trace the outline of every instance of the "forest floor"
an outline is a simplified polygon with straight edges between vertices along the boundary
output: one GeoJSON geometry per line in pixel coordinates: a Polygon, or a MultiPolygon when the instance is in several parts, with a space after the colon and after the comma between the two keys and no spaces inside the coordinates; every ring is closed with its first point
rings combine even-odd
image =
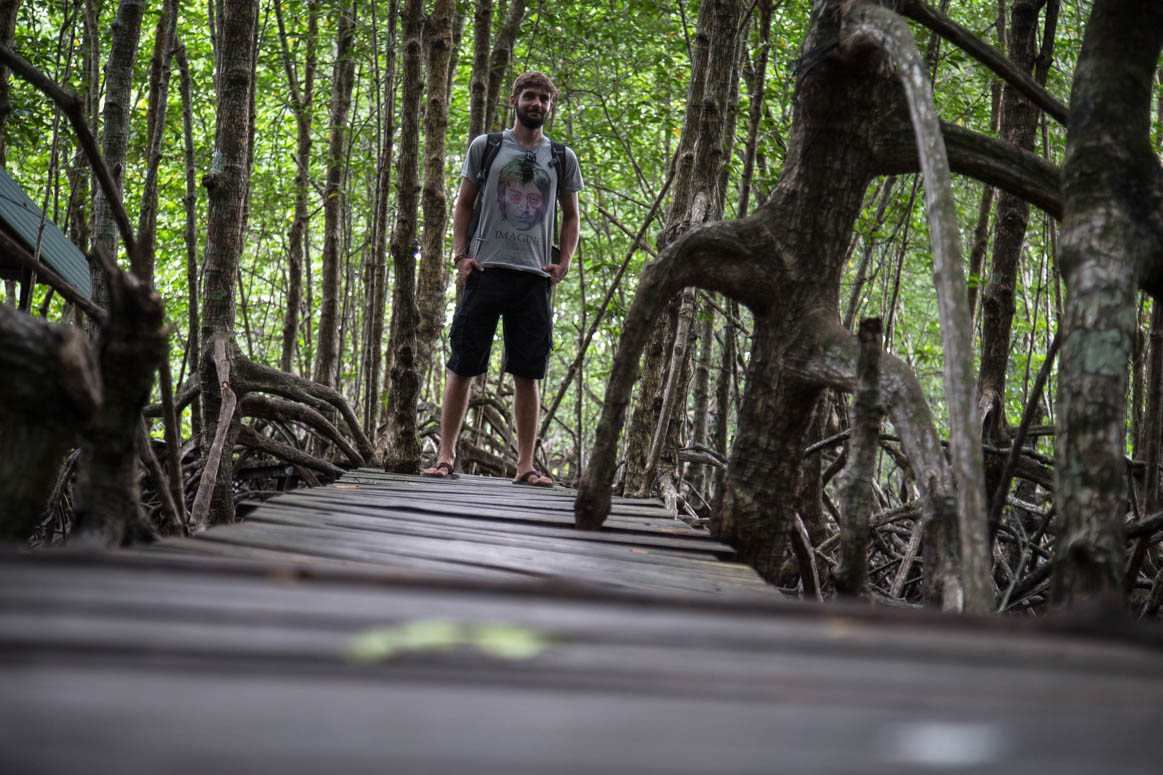
{"type": "Polygon", "coordinates": [[[603,531],[588,534],[572,529],[572,490],[514,487],[505,480],[466,476],[443,482],[358,469],[328,488],[293,492],[242,510],[243,522],[139,549],[103,553],[74,549],[0,553],[0,772],[203,773],[211,771],[497,773],[907,772],[912,771],[1155,773],[1163,753],[1155,716],[1163,703],[1163,633],[1158,628],[1073,620],[951,617],[932,611],[811,604],[786,599],[735,560],[730,549],[671,517],[657,501],[618,499],[603,531]]]}

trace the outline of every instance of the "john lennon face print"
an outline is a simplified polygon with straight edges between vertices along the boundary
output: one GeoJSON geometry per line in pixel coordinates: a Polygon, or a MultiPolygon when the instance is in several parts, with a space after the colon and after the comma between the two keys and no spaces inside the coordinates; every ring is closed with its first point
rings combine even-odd
{"type": "Polygon", "coordinates": [[[550,178],[548,173],[534,161],[528,158],[511,160],[501,168],[497,185],[497,198],[499,210],[503,218],[515,228],[522,231],[528,231],[541,222],[545,212],[550,190],[550,178]]]}

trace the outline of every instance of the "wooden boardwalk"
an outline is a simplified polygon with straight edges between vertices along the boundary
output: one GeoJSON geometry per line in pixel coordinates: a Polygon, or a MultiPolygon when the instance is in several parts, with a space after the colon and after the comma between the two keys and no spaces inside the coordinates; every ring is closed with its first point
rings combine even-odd
{"type": "Polygon", "coordinates": [[[328,488],[290,493],[249,511],[243,523],[133,551],[94,554],[74,550],[0,554],[0,773],[388,772],[393,773],[901,773],[942,771],[1008,773],[1158,773],[1163,751],[1155,717],[1163,705],[1163,635],[1156,629],[1110,624],[955,619],[932,612],[807,605],[783,599],[732,558],[730,549],[672,519],[654,502],[618,500],[606,531],[588,534],[572,530],[571,492],[512,487],[506,481],[467,477],[448,483],[360,470],[328,488]]]}

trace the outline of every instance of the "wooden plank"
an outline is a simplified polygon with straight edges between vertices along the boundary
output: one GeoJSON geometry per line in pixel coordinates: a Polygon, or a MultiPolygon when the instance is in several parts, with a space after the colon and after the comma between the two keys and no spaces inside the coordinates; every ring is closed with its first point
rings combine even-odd
{"type": "MultiPolygon", "coordinates": [[[[569,527],[574,525],[572,510],[552,510],[523,503],[514,506],[503,503],[484,505],[481,498],[467,495],[455,501],[441,501],[411,494],[397,495],[373,494],[332,489],[295,491],[267,502],[283,505],[291,504],[326,511],[340,511],[349,506],[357,507],[410,509],[424,512],[509,520],[569,527]]],[[[683,537],[695,542],[706,542],[708,550],[723,553],[733,552],[730,548],[713,540],[704,532],[697,532],[675,519],[611,518],[604,527],[603,533],[618,531],[683,537]]],[[[254,510],[260,512],[265,505],[254,510]]]]}
{"type": "MultiPolygon", "coordinates": [[[[173,773],[179,775],[221,771],[272,771],[294,775],[321,771],[459,773],[687,773],[854,772],[881,774],[933,770],[933,762],[906,758],[910,750],[923,748],[925,723],[934,716],[906,708],[821,701],[795,696],[768,704],[686,696],[632,694],[606,690],[573,693],[565,703],[559,692],[522,686],[460,686],[408,680],[377,680],[371,676],[304,675],[291,682],[267,673],[171,673],[122,665],[52,669],[35,664],[0,668],[11,702],[0,703],[0,747],[13,772],[173,773]]],[[[1149,715],[1116,710],[1096,718],[1062,704],[1042,716],[1012,711],[991,714],[952,699],[938,703],[936,736],[960,733],[991,744],[974,746],[973,772],[1154,772],[1160,751],[1149,715]]]]}
{"type": "Polygon", "coordinates": [[[697,577],[737,591],[750,591],[757,594],[777,596],[779,592],[765,584],[752,569],[737,563],[726,563],[675,552],[577,542],[560,537],[526,536],[511,534],[497,534],[458,526],[451,529],[419,522],[409,522],[343,515],[320,517],[270,509],[263,512],[263,516],[252,521],[264,523],[349,531],[357,536],[362,532],[369,531],[382,534],[453,541],[471,541],[474,545],[508,547],[590,558],[598,561],[650,566],[680,577],[697,577]]]}
{"type": "Polygon", "coordinates": [[[273,523],[319,527],[326,526],[341,530],[363,530],[375,532],[472,541],[493,545],[540,548],[567,553],[616,558],[626,557],[676,568],[712,566],[729,570],[739,575],[759,579],[753,570],[742,564],[708,560],[708,554],[669,547],[643,547],[634,543],[577,540],[577,532],[565,529],[528,526],[518,529],[502,524],[503,529],[496,529],[491,521],[426,516],[419,518],[406,512],[379,513],[369,516],[353,511],[320,515],[300,509],[271,507],[254,514],[247,520],[252,523],[273,523]]]}
{"type": "Polygon", "coordinates": [[[501,659],[467,645],[428,645],[371,664],[355,663],[349,653],[354,644],[377,626],[458,627],[467,632],[486,623],[477,617],[460,621],[429,618],[398,622],[331,617],[315,621],[299,615],[277,618],[203,616],[174,617],[162,609],[125,611],[106,608],[95,610],[0,610],[0,651],[10,655],[73,662],[90,654],[112,658],[163,657],[211,669],[224,665],[271,665],[290,676],[319,669],[352,668],[374,675],[404,678],[421,668],[425,679],[463,685],[487,683],[549,687],[565,692],[602,687],[630,692],[705,695],[757,701],[775,701],[790,691],[840,701],[908,702],[909,697],[958,694],[961,701],[1032,709],[1073,696],[1086,696],[1092,708],[1117,705],[1149,708],[1163,701],[1163,679],[1112,671],[1019,669],[1003,664],[957,662],[937,653],[915,660],[889,654],[873,655],[865,649],[839,657],[830,651],[737,649],[729,641],[695,646],[658,643],[628,644],[599,617],[591,620],[591,630],[568,635],[545,627],[546,645],[535,654],[520,660],[501,659]]]}
{"type": "Polygon", "coordinates": [[[134,772],[132,762],[179,773],[194,729],[202,768],[215,755],[230,758],[242,750],[278,756],[280,737],[299,734],[313,768],[345,760],[336,750],[355,751],[379,767],[408,770],[400,748],[423,738],[417,754],[431,773],[462,766],[475,754],[474,772],[487,771],[496,763],[464,740],[502,742],[516,753],[502,762],[510,771],[542,767],[554,756],[563,772],[577,760],[562,747],[597,714],[603,725],[588,742],[610,758],[587,763],[617,772],[682,771],[689,757],[735,773],[760,754],[762,771],[815,769],[833,747],[864,762],[859,772],[900,772],[899,751],[885,752],[882,737],[910,724],[943,724],[935,735],[988,728],[985,743],[1002,734],[1005,744],[990,753],[997,772],[1035,771],[1063,749],[1056,736],[1073,729],[1087,744],[1070,750],[1075,765],[1084,758],[1110,770],[1113,761],[1137,764],[1160,752],[1151,719],[1163,696],[1158,653],[1106,644],[1074,644],[1043,637],[1000,639],[1025,645],[1019,654],[996,648],[998,637],[966,627],[942,642],[884,627],[861,626],[837,638],[837,621],[783,616],[754,617],[577,602],[529,605],[500,596],[388,591],[365,585],[311,584],[156,571],[126,574],[124,569],[94,566],[68,574],[28,563],[0,570],[0,683],[8,702],[0,704],[0,758],[41,771],[62,771],[101,750],[98,767],[112,758],[121,772],[134,772]],[[354,665],[343,656],[351,637],[368,627],[417,617],[467,621],[508,621],[537,627],[552,635],[550,650],[530,660],[506,663],[463,650],[411,654],[382,664],[354,665]],[[621,729],[630,742],[646,738],[665,752],[641,751],[640,770],[619,746],[621,729]],[[783,739],[784,725],[772,725],[786,711],[797,736],[811,732],[794,724],[810,718],[819,743],[783,739]],[[660,742],[667,733],[698,747],[717,740],[712,753],[684,750],[678,762],[668,761],[674,743],[660,742]],[[541,759],[531,757],[522,744],[532,729],[552,741],[541,759]],[[403,728],[378,716],[375,707],[402,705],[403,728]],[[159,760],[141,753],[142,740],[158,745],[159,760]],[[676,727],[669,706],[681,709],[689,723],[676,727]],[[752,724],[743,738],[725,746],[740,724],[752,724]],[[324,744],[319,736],[342,728],[340,739],[324,744]],[[689,718],[698,718],[698,734],[690,734],[689,718]],[[775,736],[780,744],[756,753],[775,736]],[[1040,745],[1018,755],[1032,739],[1040,745]]]}
{"type": "Polygon", "coordinates": [[[698,573],[677,574],[635,564],[582,556],[575,556],[511,547],[504,548],[481,546],[468,541],[419,538],[410,536],[385,536],[367,531],[355,536],[320,528],[245,523],[201,534],[200,539],[272,549],[284,549],[299,553],[375,562],[382,558],[385,565],[400,568],[410,563],[421,572],[427,563],[454,572],[470,573],[485,570],[547,578],[590,579],[617,586],[630,586],[715,594],[733,591],[733,584],[703,577],[698,573]]]}
{"type": "Polygon", "coordinates": [[[484,517],[470,509],[417,509],[407,505],[399,506],[383,502],[338,504],[333,501],[310,503],[279,498],[252,512],[247,518],[251,520],[260,520],[268,513],[300,513],[324,518],[354,516],[377,519],[382,522],[417,522],[425,524],[445,524],[451,527],[473,527],[477,530],[518,535],[554,535],[582,544],[616,544],[658,549],[680,551],[693,557],[731,559],[735,554],[729,547],[707,539],[623,531],[578,531],[568,524],[484,517]]]}
{"type": "MultiPolygon", "coordinates": [[[[548,488],[516,487],[506,478],[469,475],[462,475],[456,480],[449,481],[425,477],[386,473],[369,469],[361,469],[345,474],[335,485],[340,487],[355,486],[367,489],[382,489],[390,491],[413,491],[417,489],[430,489],[445,494],[454,494],[470,490],[480,493],[486,493],[494,497],[535,498],[546,500],[553,499],[566,503],[570,511],[577,494],[576,490],[559,486],[548,488]]],[[[632,498],[613,496],[611,500],[612,513],[663,518],[673,518],[673,513],[666,510],[661,501],[655,498],[632,498]]]]}
{"type": "MultiPolygon", "coordinates": [[[[783,605],[724,610],[718,602],[693,609],[685,600],[621,600],[609,597],[550,597],[533,588],[486,588],[466,580],[460,586],[308,580],[288,574],[276,575],[144,565],[130,560],[58,557],[45,561],[0,562],[0,612],[46,615],[61,611],[89,615],[99,613],[145,620],[189,622],[196,621],[348,632],[382,624],[436,618],[470,622],[507,622],[544,631],[552,643],[595,644],[640,648],[643,660],[662,660],[667,651],[698,654],[709,651],[753,652],[766,658],[796,654],[829,659],[859,658],[876,663],[953,663],[1039,672],[1082,672],[1149,682],[1163,682],[1163,647],[1090,637],[1064,637],[1035,629],[1007,630],[1004,622],[965,622],[932,612],[873,621],[820,612],[816,607],[783,605]]],[[[36,628],[15,629],[18,636],[36,637],[36,628]]],[[[697,668],[695,673],[720,669],[712,662],[697,668]]]]}
{"type": "Polygon", "coordinates": [[[228,528],[205,532],[191,539],[195,542],[218,543],[230,546],[253,548],[299,556],[313,556],[330,560],[346,560],[379,567],[394,573],[405,573],[423,577],[429,576],[471,579],[497,579],[510,578],[517,572],[496,564],[492,566],[464,562],[458,559],[448,559],[435,552],[412,552],[396,550],[392,546],[353,539],[324,530],[312,530],[305,528],[285,528],[275,525],[253,526],[246,523],[228,528]]]}

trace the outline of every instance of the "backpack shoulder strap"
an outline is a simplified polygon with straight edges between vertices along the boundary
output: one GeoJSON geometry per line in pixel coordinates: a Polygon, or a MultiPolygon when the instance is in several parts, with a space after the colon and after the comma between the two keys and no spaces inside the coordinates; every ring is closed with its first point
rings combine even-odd
{"type": "Polygon", "coordinates": [[[498,154],[503,138],[503,133],[502,132],[491,133],[487,136],[485,152],[482,161],[481,168],[478,174],[478,184],[483,186],[486,181],[493,162],[498,154]]]}
{"type": "Polygon", "coordinates": [[[556,173],[556,195],[554,200],[553,219],[553,231],[551,251],[551,263],[558,263],[560,259],[558,240],[557,201],[561,197],[565,163],[566,145],[555,141],[551,141],[552,162],[556,173]]]}
{"type": "Polygon", "coordinates": [[[554,165],[557,177],[557,195],[560,199],[561,189],[561,185],[564,178],[564,172],[566,151],[566,147],[564,144],[551,140],[552,164],[554,165]]]}
{"type": "Polygon", "coordinates": [[[485,187],[490,169],[499,151],[503,138],[503,133],[497,132],[488,134],[486,141],[486,146],[480,169],[477,178],[477,189],[469,231],[470,241],[476,232],[480,222],[485,187]]]}

